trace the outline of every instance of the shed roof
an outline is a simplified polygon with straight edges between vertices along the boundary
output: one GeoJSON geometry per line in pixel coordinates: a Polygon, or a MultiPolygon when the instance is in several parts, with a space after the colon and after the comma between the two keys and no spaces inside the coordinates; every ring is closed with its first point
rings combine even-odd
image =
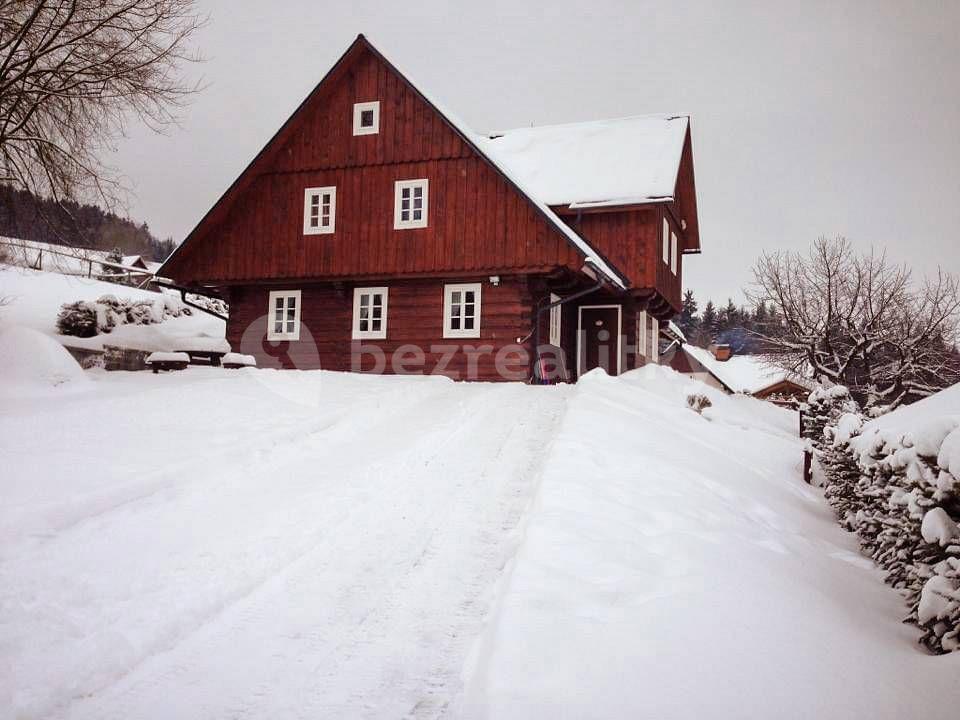
{"type": "Polygon", "coordinates": [[[574,207],[590,207],[672,201],[674,197],[689,119],[686,115],[648,115],[606,120],[515,129],[494,135],[485,141],[488,154],[502,166],[509,169],[536,198],[549,205],[570,205],[574,207]]]}

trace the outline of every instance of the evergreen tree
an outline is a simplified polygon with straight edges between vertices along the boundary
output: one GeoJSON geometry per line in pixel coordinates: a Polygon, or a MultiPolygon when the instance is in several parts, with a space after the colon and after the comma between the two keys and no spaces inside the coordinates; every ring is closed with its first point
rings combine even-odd
{"type": "Polygon", "coordinates": [[[689,289],[684,292],[682,303],[682,310],[677,320],[677,324],[688,339],[694,338],[700,322],[699,318],[697,315],[698,305],[692,290],[689,289]]]}
{"type": "Polygon", "coordinates": [[[718,333],[718,314],[712,301],[708,301],[702,314],[696,336],[697,338],[696,344],[705,347],[714,341],[718,333]]]}

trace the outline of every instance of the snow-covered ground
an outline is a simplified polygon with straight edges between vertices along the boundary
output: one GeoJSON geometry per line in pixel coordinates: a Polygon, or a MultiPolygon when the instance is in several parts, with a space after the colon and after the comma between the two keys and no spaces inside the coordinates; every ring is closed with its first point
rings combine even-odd
{"type": "Polygon", "coordinates": [[[67,393],[3,399],[0,415],[0,718],[547,718],[956,717],[960,657],[929,657],[916,648],[912,630],[899,624],[902,604],[835,522],[817,492],[802,483],[795,415],[748,397],[728,397],[658,367],[613,379],[593,374],[576,386],[457,384],[441,378],[364,376],[339,373],[194,368],[171,374],[89,372],[90,385],[67,393]],[[715,403],[701,416],[686,408],[685,395],[696,386],[715,403]]]}
{"type": "Polygon", "coordinates": [[[0,298],[7,302],[0,310],[0,327],[19,326],[31,328],[46,334],[71,347],[101,349],[105,343],[150,351],[174,350],[181,339],[202,336],[210,338],[224,338],[225,322],[208,314],[196,311],[192,315],[166,319],[163,323],[152,325],[121,325],[111,331],[89,338],[57,335],[56,320],[62,304],[82,300],[93,301],[105,295],[113,295],[121,299],[156,301],[160,293],[123,285],[52,272],[33,270],[0,264],[0,298]]]}

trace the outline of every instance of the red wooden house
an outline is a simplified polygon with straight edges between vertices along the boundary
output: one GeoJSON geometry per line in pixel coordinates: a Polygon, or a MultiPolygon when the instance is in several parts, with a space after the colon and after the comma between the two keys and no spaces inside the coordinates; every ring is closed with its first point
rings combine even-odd
{"type": "Polygon", "coordinates": [[[228,339],[235,350],[255,354],[260,365],[383,372],[437,372],[469,379],[528,379],[539,368],[553,369],[552,349],[573,377],[600,365],[615,374],[655,359],[659,324],[680,310],[683,255],[700,252],[689,119],[685,116],[653,116],[518,130],[490,136],[476,134],[424,94],[361,35],[157,272],[170,285],[229,301],[228,339]],[[539,363],[537,346],[550,346],[539,363]]]}

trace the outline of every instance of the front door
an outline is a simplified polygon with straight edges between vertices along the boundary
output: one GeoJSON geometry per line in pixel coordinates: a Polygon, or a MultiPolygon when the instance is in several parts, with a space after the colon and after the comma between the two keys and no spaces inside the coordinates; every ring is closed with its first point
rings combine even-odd
{"type": "Polygon", "coordinates": [[[619,374],[620,305],[605,305],[603,306],[580,306],[579,311],[578,344],[578,376],[598,367],[602,367],[610,375],[619,374]]]}

